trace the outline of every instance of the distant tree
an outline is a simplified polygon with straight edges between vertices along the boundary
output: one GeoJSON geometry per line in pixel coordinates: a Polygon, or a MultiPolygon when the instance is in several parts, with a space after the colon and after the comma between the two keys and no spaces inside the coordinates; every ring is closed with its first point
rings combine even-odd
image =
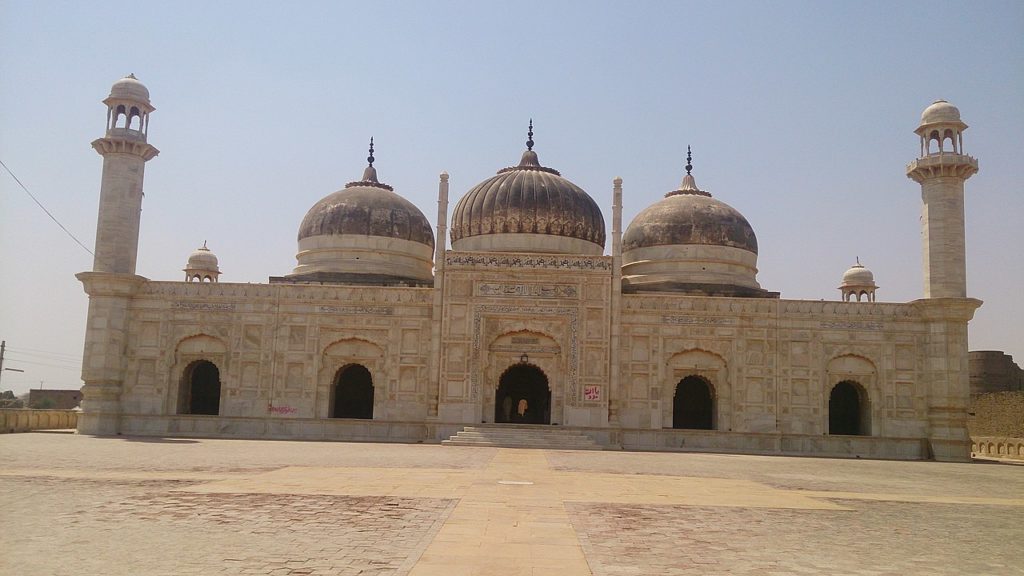
{"type": "Polygon", "coordinates": [[[24,408],[24,403],[19,399],[18,399],[12,391],[9,390],[0,392],[0,408],[24,408]]]}
{"type": "Polygon", "coordinates": [[[29,407],[35,409],[53,409],[56,405],[53,399],[49,398],[44,398],[30,405],[29,407]]]}

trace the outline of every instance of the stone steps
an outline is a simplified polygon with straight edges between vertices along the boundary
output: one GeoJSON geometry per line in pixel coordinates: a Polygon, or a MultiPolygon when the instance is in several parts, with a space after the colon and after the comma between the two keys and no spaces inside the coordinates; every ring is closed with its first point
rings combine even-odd
{"type": "Polygon", "coordinates": [[[594,442],[590,437],[570,429],[542,426],[495,425],[486,427],[478,426],[468,426],[450,438],[442,441],[442,445],[478,446],[574,450],[602,450],[601,446],[594,442]]]}

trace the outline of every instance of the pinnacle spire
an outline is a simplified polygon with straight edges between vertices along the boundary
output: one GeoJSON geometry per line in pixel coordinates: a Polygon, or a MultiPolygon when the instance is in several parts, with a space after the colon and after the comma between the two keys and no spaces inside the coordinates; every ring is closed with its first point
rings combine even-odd
{"type": "Polygon", "coordinates": [[[526,143],[528,150],[532,150],[534,145],[533,136],[533,128],[532,117],[529,122],[528,139],[526,143]]]}
{"type": "Polygon", "coordinates": [[[692,164],[692,157],[691,148],[689,144],[687,147],[687,163],[685,167],[687,175],[690,175],[693,167],[692,164]]]}
{"type": "Polygon", "coordinates": [[[364,170],[362,178],[363,182],[379,183],[376,170],[373,165],[375,160],[374,155],[374,140],[371,136],[369,148],[369,154],[367,158],[368,165],[364,170]]]}

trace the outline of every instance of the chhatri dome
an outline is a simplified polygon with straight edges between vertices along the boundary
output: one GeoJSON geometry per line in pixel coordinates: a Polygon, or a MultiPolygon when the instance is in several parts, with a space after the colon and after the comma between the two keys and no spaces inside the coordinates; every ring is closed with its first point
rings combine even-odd
{"type": "Polygon", "coordinates": [[[299,228],[297,266],[286,281],[330,282],[416,285],[432,282],[434,238],[430,223],[419,209],[406,199],[394,192],[392,187],[379,181],[374,167],[373,142],[371,137],[367,168],[359,181],[350,182],[342,189],[323,198],[308,211],[299,228]]]}
{"type": "Polygon", "coordinates": [[[191,253],[188,258],[186,266],[183,270],[185,274],[187,282],[218,282],[220,273],[218,259],[216,255],[208,249],[206,241],[204,241],[203,245],[191,253]]]}
{"type": "Polygon", "coordinates": [[[532,119],[528,133],[527,148],[518,165],[499,170],[497,174],[473,187],[459,201],[453,210],[451,228],[452,249],[460,251],[484,251],[599,255],[603,254],[605,239],[605,225],[602,213],[595,201],[582,189],[560,175],[557,170],[542,166],[534,149],[532,119]]]}
{"type": "Polygon", "coordinates": [[[680,292],[706,295],[760,297],[774,296],[761,288],[756,279],[757,241],[753,229],[741,213],[697,187],[692,172],[692,156],[688,146],[686,173],[679,188],[666,194],[664,198],[640,212],[626,230],[622,240],[624,291],[680,292]]]}
{"type": "Polygon", "coordinates": [[[150,94],[146,86],[136,78],[134,74],[129,75],[115,82],[112,86],[109,98],[123,99],[128,100],[138,100],[144,102],[149,103],[150,99],[150,94]]]}
{"type": "Polygon", "coordinates": [[[851,267],[843,274],[841,286],[839,288],[841,291],[843,301],[863,301],[874,302],[877,288],[872,272],[861,264],[858,257],[855,264],[851,267]]]}
{"type": "Polygon", "coordinates": [[[945,100],[937,100],[922,112],[921,123],[923,125],[948,122],[957,123],[962,122],[958,108],[945,100]]]}

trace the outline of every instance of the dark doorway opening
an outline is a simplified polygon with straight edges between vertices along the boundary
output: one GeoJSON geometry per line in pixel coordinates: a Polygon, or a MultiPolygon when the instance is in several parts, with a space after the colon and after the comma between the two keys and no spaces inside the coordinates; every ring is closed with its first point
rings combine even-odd
{"type": "Polygon", "coordinates": [[[714,429],[714,412],[713,389],[710,383],[700,376],[687,376],[677,384],[673,402],[673,428],[680,429],[697,429],[710,430],[714,429]]]}
{"type": "Polygon", "coordinates": [[[501,376],[495,399],[495,423],[550,424],[550,409],[551,393],[546,375],[537,367],[527,364],[519,364],[511,367],[501,376]]]}
{"type": "Polygon", "coordinates": [[[336,377],[333,389],[333,394],[331,418],[350,418],[373,419],[373,407],[374,391],[371,374],[368,369],[361,365],[356,364],[340,369],[336,377]]]}
{"type": "Polygon", "coordinates": [[[219,377],[219,369],[211,362],[203,360],[192,363],[186,370],[183,385],[186,394],[180,405],[182,414],[209,415],[219,415],[219,405],[221,393],[221,383],[219,377]]]}
{"type": "Polygon", "coordinates": [[[829,434],[840,435],[866,435],[868,430],[868,424],[866,420],[866,405],[863,390],[857,383],[850,381],[842,381],[835,385],[830,393],[829,404],[829,434]]]}

